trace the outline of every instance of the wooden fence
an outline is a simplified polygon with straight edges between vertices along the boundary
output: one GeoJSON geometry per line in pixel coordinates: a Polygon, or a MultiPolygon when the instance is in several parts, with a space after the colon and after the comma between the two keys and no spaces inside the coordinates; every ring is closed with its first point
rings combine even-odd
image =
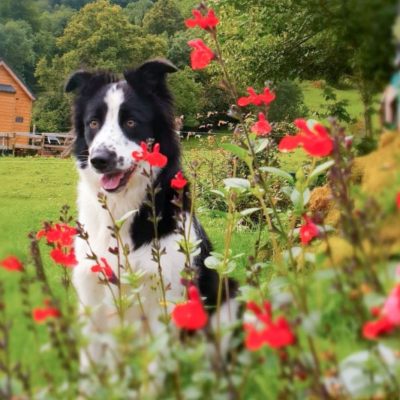
{"type": "Polygon", "coordinates": [[[42,155],[55,155],[64,156],[68,154],[74,139],[73,133],[42,133],[38,134],[22,132],[6,133],[0,131],[0,152],[4,153],[7,152],[12,152],[12,155],[32,153],[42,155]]]}

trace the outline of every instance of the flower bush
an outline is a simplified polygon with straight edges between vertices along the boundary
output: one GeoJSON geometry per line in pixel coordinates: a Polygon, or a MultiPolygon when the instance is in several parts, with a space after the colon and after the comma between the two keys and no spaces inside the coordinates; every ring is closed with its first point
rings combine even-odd
{"type": "MultiPolygon", "coordinates": [[[[211,252],[205,265],[219,273],[221,285],[225,285],[228,278],[236,278],[239,284],[237,299],[242,309],[234,326],[226,330],[219,322],[220,298],[218,302],[216,325],[210,330],[210,313],[192,282],[191,269],[185,265],[182,280],[187,286],[187,299],[175,305],[171,314],[165,313],[161,332],[155,336],[138,324],[124,324],[124,315],[130,303],[140,302],[142,273],[122,264],[116,277],[105,259],[99,259],[95,253],[87,254],[93,265],[90,272],[99,276],[99,284],[120,289],[113,302],[121,322],[117,330],[99,338],[106,347],[111,339],[116,345],[115,359],[106,359],[99,365],[92,365],[89,373],[80,373],[78,353],[86,343],[70,282],[71,270],[76,262],[72,245],[75,234],[88,241],[84,227],[69,216],[67,207],[63,208],[59,223],[47,222],[39,232],[30,234],[30,255],[26,263],[11,255],[0,262],[0,266],[10,274],[18,275],[22,307],[28,331],[42,337],[47,333],[44,347],[35,351],[49,352],[54,360],[51,369],[41,368],[40,380],[33,367],[11,356],[9,316],[7,312],[7,297],[0,281],[0,366],[2,378],[0,385],[1,398],[42,399],[140,399],[198,399],[208,397],[214,399],[396,399],[400,391],[400,296],[399,251],[389,251],[377,233],[386,219],[398,214],[400,201],[397,188],[390,196],[377,197],[361,189],[353,178],[354,154],[351,140],[333,119],[327,127],[315,121],[295,120],[297,132],[273,141],[274,127],[268,121],[268,110],[276,95],[267,87],[259,90],[249,87],[247,96],[240,96],[232,80],[220,49],[217,31],[219,21],[214,11],[201,4],[185,26],[205,31],[204,41],[196,38],[188,43],[193,49],[191,61],[193,69],[205,68],[212,62],[218,64],[224,77],[224,86],[232,104],[237,104],[238,127],[234,142],[221,144],[222,151],[231,154],[232,168],[226,178],[217,182],[212,195],[226,206],[225,247],[219,252],[211,252]],[[241,219],[254,213],[261,215],[257,222],[258,240],[243,254],[237,254],[232,244],[232,236],[241,219]],[[292,174],[272,164],[278,151],[292,151],[298,147],[308,155],[310,161],[292,174]],[[338,216],[333,223],[328,223],[326,214],[310,205],[312,190],[321,175],[326,176],[328,198],[323,199],[338,216]],[[49,248],[50,259],[61,272],[61,283],[55,282],[41,255],[46,244],[49,248]],[[35,290],[42,292],[43,305],[32,304],[30,293],[35,290]],[[243,197],[250,198],[252,207],[240,201],[243,197]],[[235,167],[239,161],[247,167],[241,170],[235,167]],[[53,290],[55,285],[62,286],[63,292],[53,290]],[[157,361],[156,372],[148,367],[157,361]],[[341,246],[349,250],[338,256],[341,246]],[[244,260],[245,268],[241,269],[238,260],[244,260]],[[267,162],[260,165],[258,154],[267,162]]],[[[178,173],[170,182],[176,192],[175,205],[181,204],[182,189],[190,179],[192,200],[197,201],[197,165],[193,163],[187,171],[178,173]]],[[[162,168],[167,161],[157,144],[141,143],[142,151],[133,153],[132,158],[149,162],[151,180],[153,167],[162,168]]],[[[107,250],[113,254],[123,254],[126,264],[131,248],[121,241],[119,233],[124,221],[114,219],[111,228],[116,247],[107,250]]],[[[178,244],[188,261],[197,251],[197,246],[182,231],[183,239],[178,244]]],[[[163,251],[155,240],[152,255],[162,269],[163,251]]],[[[154,194],[157,188],[149,187],[154,226],[159,222],[154,206],[154,194]]],[[[106,196],[99,194],[99,202],[109,213],[106,196]]],[[[164,287],[161,306],[166,311],[164,287]]],[[[392,183],[400,187],[400,179],[392,183]]]]}

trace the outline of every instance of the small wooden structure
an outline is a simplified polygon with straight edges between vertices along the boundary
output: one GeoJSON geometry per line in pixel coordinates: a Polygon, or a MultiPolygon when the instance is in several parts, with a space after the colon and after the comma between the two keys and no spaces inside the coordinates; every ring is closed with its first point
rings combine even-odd
{"type": "Polygon", "coordinates": [[[14,155],[31,153],[46,156],[56,155],[63,156],[68,156],[70,152],[71,146],[74,140],[74,136],[73,132],[65,133],[45,133],[37,134],[26,132],[0,132],[0,152],[12,152],[14,155]]]}
{"type": "MultiPolygon", "coordinates": [[[[29,132],[30,130],[32,115],[32,107],[35,97],[29,89],[4,60],[0,59],[0,133],[4,136],[5,133],[12,132],[29,132]]],[[[20,145],[29,145],[29,136],[20,135],[14,138],[20,145]]],[[[0,146],[4,144],[4,138],[0,140],[0,146]]]]}

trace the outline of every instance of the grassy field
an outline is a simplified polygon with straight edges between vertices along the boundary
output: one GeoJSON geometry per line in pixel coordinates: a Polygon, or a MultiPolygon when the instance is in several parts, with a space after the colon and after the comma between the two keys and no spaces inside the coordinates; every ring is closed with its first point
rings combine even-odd
{"type": "MultiPolygon", "coordinates": [[[[0,159],[0,176],[2,183],[0,190],[0,258],[10,254],[14,254],[24,259],[28,243],[27,235],[30,231],[40,229],[42,221],[57,220],[60,208],[65,204],[71,205],[72,216],[76,214],[75,204],[77,175],[73,159],[62,160],[53,158],[36,158],[32,157],[18,158],[5,157],[0,159]]],[[[205,226],[217,248],[222,246],[224,235],[224,217],[220,214],[203,210],[198,216],[205,226]]],[[[236,245],[240,247],[249,245],[243,238],[248,232],[241,232],[241,238],[236,245]]],[[[249,232],[249,237],[253,236],[249,232]]]]}
{"type": "MultiPolygon", "coordinates": [[[[362,119],[363,108],[360,96],[357,90],[353,89],[348,89],[344,90],[340,89],[333,89],[338,101],[343,100],[347,100],[349,104],[347,108],[348,111],[351,116],[356,119],[362,119]]],[[[323,90],[314,83],[305,81],[301,83],[301,87],[303,92],[305,104],[312,111],[317,111],[321,110],[323,105],[325,101],[323,97],[323,90]]]]}
{"type": "MultiPolygon", "coordinates": [[[[344,89],[332,88],[337,97],[337,101],[347,100],[348,104],[346,109],[352,118],[361,124],[356,130],[354,126],[352,128],[352,134],[359,133],[360,128],[362,130],[364,108],[358,90],[354,89],[344,89]]],[[[305,81],[300,84],[300,86],[303,92],[305,104],[310,111],[311,112],[319,112],[323,110],[323,106],[325,102],[323,95],[323,89],[314,82],[305,81]]],[[[374,97],[373,107],[374,111],[372,118],[373,127],[374,131],[379,133],[381,128],[380,118],[379,116],[380,100],[381,96],[379,94],[374,97]]],[[[357,122],[356,125],[360,125],[357,122]]]]}

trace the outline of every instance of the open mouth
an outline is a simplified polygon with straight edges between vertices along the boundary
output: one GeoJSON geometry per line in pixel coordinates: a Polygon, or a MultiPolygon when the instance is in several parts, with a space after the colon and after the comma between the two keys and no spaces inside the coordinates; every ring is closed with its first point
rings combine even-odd
{"type": "Polygon", "coordinates": [[[136,165],[125,171],[117,171],[110,173],[104,174],[101,178],[101,184],[102,188],[108,192],[116,192],[127,184],[131,176],[136,169],[136,165]]]}

